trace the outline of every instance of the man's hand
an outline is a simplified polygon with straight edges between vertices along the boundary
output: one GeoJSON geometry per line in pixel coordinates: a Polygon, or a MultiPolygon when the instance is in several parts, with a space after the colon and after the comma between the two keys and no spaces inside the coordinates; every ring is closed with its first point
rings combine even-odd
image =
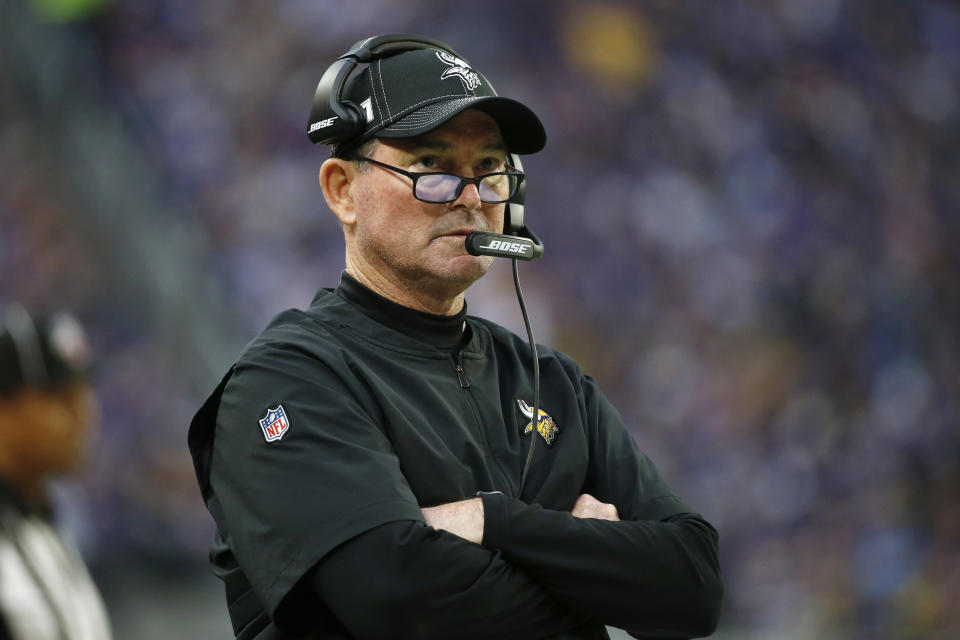
{"type": "Polygon", "coordinates": [[[571,510],[571,514],[579,518],[589,518],[613,521],[620,521],[617,509],[614,505],[601,502],[589,494],[580,494],[571,510]]]}
{"type": "Polygon", "coordinates": [[[469,499],[421,509],[427,524],[435,528],[447,531],[477,544],[482,544],[484,525],[484,512],[482,499],[478,497],[469,499]]]}

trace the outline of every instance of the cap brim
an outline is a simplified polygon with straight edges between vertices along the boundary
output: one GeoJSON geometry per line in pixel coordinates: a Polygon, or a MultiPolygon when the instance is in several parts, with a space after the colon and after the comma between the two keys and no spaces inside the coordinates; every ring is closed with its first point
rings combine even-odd
{"type": "Polygon", "coordinates": [[[498,96],[486,96],[484,97],[466,97],[430,104],[413,112],[384,128],[373,133],[373,137],[392,138],[405,138],[417,136],[431,131],[467,109],[475,108],[489,114],[497,123],[510,153],[529,154],[538,152],[546,145],[546,132],[539,119],[531,110],[521,103],[512,99],[498,96]]]}

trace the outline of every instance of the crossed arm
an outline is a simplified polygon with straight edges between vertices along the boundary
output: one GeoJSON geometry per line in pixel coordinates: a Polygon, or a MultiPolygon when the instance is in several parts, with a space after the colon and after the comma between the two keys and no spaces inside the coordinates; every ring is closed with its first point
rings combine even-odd
{"type": "Polygon", "coordinates": [[[616,508],[583,493],[569,513],[549,510],[495,493],[476,498],[423,509],[426,522],[395,522],[371,530],[333,551],[319,566],[312,579],[317,594],[357,637],[382,637],[401,627],[411,637],[539,638],[559,634],[578,638],[599,637],[604,623],[623,628],[638,638],[692,638],[710,634],[716,626],[723,591],[716,564],[716,533],[705,521],[692,514],[679,514],[660,521],[619,521],[616,508]]]}
{"type": "MultiPolygon", "coordinates": [[[[504,559],[501,553],[480,546],[484,529],[483,501],[480,497],[422,509],[428,527],[418,522],[393,522],[368,531],[331,552],[316,568],[311,579],[314,591],[356,638],[389,637],[399,628],[410,638],[532,638],[571,633],[574,637],[592,637],[600,625],[562,601],[504,559]]],[[[616,518],[616,508],[582,495],[573,509],[580,518],[594,513],[616,518]]]]}
{"type": "MultiPolygon", "coordinates": [[[[716,556],[717,532],[697,514],[680,513],[657,520],[620,521],[616,506],[602,502],[587,494],[580,495],[570,513],[541,508],[500,494],[482,494],[481,545],[502,554],[505,560],[569,606],[594,620],[625,629],[638,638],[688,638],[709,635],[717,625],[722,602],[723,587],[716,556]]],[[[478,523],[476,503],[471,500],[438,507],[426,517],[448,531],[476,536],[478,523]]],[[[656,509],[656,504],[670,497],[650,499],[650,509],[656,509]]]]}
{"type": "MultiPolygon", "coordinates": [[[[484,517],[483,500],[479,497],[474,498],[421,509],[427,524],[437,529],[447,531],[476,544],[483,544],[484,517]]],[[[571,511],[572,515],[579,518],[589,518],[612,521],[619,521],[619,515],[614,505],[601,502],[589,494],[584,493],[578,497],[571,511]]]]}

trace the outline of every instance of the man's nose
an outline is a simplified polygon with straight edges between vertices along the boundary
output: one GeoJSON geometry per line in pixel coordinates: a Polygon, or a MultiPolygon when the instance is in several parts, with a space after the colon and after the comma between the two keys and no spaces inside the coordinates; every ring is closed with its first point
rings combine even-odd
{"type": "Polygon", "coordinates": [[[482,202],[479,194],[478,185],[471,183],[466,183],[463,187],[457,199],[451,203],[451,206],[464,206],[472,210],[477,209],[481,206],[482,202]]]}

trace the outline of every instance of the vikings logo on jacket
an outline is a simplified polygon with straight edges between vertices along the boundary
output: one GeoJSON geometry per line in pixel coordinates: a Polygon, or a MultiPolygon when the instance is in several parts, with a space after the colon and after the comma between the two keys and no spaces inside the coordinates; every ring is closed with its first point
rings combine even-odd
{"type": "MultiPolygon", "coordinates": [[[[552,444],[556,437],[559,429],[552,418],[542,409],[538,409],[539,416],[537,430],[544,439],[548,446],[552,444]]],[[[533,408],[521,399],[517,399],[520,410],[526,418],[531,419],[524,429],[524,435],[531,433],[533,426],[533,408]]]]}

